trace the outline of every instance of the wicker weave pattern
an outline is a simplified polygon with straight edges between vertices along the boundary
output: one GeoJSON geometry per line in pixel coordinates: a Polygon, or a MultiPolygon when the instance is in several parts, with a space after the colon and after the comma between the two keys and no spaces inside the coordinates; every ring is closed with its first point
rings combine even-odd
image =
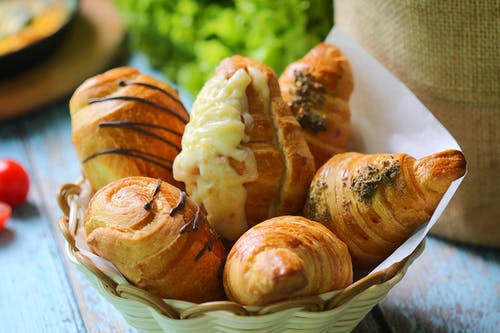
{"type": "Polygon", "coordinates": [[[401,280],[406,271],[406,267],[390,280],[382,284],[375,285],[367,289],[347,303],[339,307],[327,311],[311,312],[298,308],[292,308],[260,316],[239,316],[230,312],[218,311],[207,312],[197,317],[183,320],[169,318],[159,313],[153,309],[137,301],[128,299],[113,295],[95,275],[80,264],[76,262],[78,268],[98,291],[103,296],[121,313],[126,321],[140,332],[172,332],[181,333],[204,332],[257,332],[261,333],[286,332],[350,332],[378,302],[382,300],[393,286],[401,280]]]}
{"type": "Polygon", "coordinates": [[[115,307],[129,324],[141,332],[208,332],[253,332],[257,333],[276,332],[350,332],[378,302],[385,297],[389,290],[401,280],[410,264],[423,252],[424,242],[408,257],[384,270],[368,275],[341,291],[280,302],[263,307],[246,307],[233,302],[225,301],[197,304],[176,300],[163,300],[139,288],[123,282],[116,282],[97,268],[75,245],[75,230],[83,209],[78,204],[78,198],[81,191],[80,184],[66,184],[61,187],[57,198],[64,215],[60,220],[59,226],[63,235],[67,240],[66,253],[69,258],[103,297],[115,307]]]}

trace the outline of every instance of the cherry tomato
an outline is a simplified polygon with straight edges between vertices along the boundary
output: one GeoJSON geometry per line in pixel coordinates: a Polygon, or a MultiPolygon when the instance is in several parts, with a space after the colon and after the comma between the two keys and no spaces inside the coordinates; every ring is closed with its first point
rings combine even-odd
{"type": "Polygon", "coordinates": [[[0,231],[2,231],[5,225],[5,224],[10,217],[11,215],[11,206],[3,202],[0,202],[0,231]]]}
{"type": "Polygon", "coordinates": [[[17,206],[25,202],[29,191],[30,183],[29,176],[23,167],[16,161],[8,159],[0,159],[0,200],[8,204],[13,207],[17,206]]]}

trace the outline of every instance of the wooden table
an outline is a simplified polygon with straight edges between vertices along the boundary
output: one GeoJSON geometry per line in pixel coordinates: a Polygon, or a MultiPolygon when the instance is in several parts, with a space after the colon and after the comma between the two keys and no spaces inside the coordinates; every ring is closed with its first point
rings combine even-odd
{"type": "MultiPolygon", "coordinates": [[[[64,242],[57,225],[61,213],[55,199],[56,191],[61,184],[75,181],[80,175],[80,169],[70,138],[71,132],[67,99],[18,118],[0,122],[0,158],[14,158],[28,168],[31,179],[31,187],[28,202],[13,211],[13,215],[0,235],[0,333],[23,332],[135,332],[124,321],[119,313],[99,295],[65,257],[63,249],[64,242]]],[[[425,251],[410,268],[404,278],[379,305],[374,308],[356,328],[354,332],[500,332],[500,256],[498,251],[456,244],[438,238],[428,237],[425,251]]],[[[141,59],[133,58],[129,64],[147,69],[141,59]]]]}

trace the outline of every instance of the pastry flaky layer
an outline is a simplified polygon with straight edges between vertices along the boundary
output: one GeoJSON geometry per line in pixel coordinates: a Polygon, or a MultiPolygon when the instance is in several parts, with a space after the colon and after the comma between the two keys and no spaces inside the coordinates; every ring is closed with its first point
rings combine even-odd
{"type": "Polygon", "coordinates": [[[114,264],[121,273],[132,283],[162,297],[197,302],[204,302],[224,299],[221,275],[225,251],[219,237],[205,221],[205,216],[198,206],[182,191],[166,182],[148,177],[128,177],[110,183],[95,193],[88,205],[84,225],[87,245],[91,251],[114,264]]]}
{"type": "Polygon", "coordinates": [[[323,225],[299,216],[280,216],[265,221],[253,227],[243,234],[234,245],[228,255],[223,274],[224,287],[228,298],[245,305],[263,305],[300,296],[318,295],[322,293],[347,287],[352,282],[353,274],[351,259],[346,245],[323,225]]]}
{"type": "Polygon", "coordinates": [[[333,45],[326,43],[320,43],[311,50],[302,58],[290,64],[280,76],[279,81],[283,98],[288,104],[304,130],[305,136],[318,168],[336,153],[348,151],[351,133],[350,120],[351,115],[349,101],[354,86],[352,71],[348,59],[333,45]]]}
{"type": "Polygon", "coordinates": [[[366,268],[371,267],[381,262],[406,240],[419,227],[429,221],[442,197],[452,182],[466,174],[466,160],[459,150],[447,150],[418,159],[405,154],[364,154],[353,152],[338,154],[333,157],[318,170],[312,181],[304,211],[306,217],[324,224],[348,245],[355,267],[366,268]]]}
{"type": "Polygon", "coordinates": [[[182,150],[174,162],[174,178],[185,183],[187,193],[207,211],[209,221],[222,236],[229,240],[235,240],[251,226],[273,216],[299,213],[302,209],[311,179],[315,171],[314,160],[309,150],[300,126],[281,96],[277,76],[270,68],[254,60],[241,56],[233,56],[222,61],[216,70],[216,74],[202,88],[193,105],[190,121],[186,127],[182,142],[182,150]]]}
{"type": "Polygon", "coordinates": [[[172,173],[172,162],[181,149],[181,138],[189,116],[178,96],[177,92],[169,85],[129,67],[119,67],[89,79],[76,89],[70,101],[70,107],[73,143],[82,166],[82,172],[94,188],[98,189],[110,182],[127,176],[147,176],[161,179],[182,188],[184,184],[174,181],[172,173]]]}

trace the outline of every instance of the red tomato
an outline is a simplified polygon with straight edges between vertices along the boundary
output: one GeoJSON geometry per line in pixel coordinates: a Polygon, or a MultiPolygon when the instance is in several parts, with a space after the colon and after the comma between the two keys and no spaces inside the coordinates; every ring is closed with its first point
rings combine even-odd
{"type": "Polygon", "coordinates": [[[0,200],[8,204],[13,207],[20,205],[26,201],[30,185],[29,176],[23,167],[16,161],[8,159],[0,159],[0,200]]]}
{"type": "Polygon", "coordinates": [[[0,202],[0,231],[2,231],[5,225],[6,221],[10,218],[11,214],[11,206],[3,202],[0,202]]]}

